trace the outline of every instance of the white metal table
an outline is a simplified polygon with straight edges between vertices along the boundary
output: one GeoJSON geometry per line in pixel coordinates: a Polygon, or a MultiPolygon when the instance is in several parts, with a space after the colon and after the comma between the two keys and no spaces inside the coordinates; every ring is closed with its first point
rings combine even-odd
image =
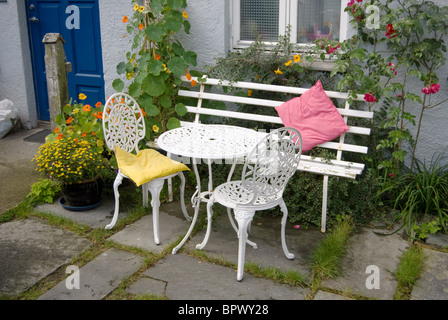
{"type": "MultiPolygon", "coordinates": [[[[191,224],[187,233],[181,242],[171,251],[174,255],[183,245],[191,234],[198,217],[200,202],[208,202],[208,198],[213,192],[212,170],[211,167],[212,162],[221,163],[232,164],[232,166],[227,179],[230,180],[237,163],[244,163],[241,159],[248,154],[266,134],[254,130],[242,127],[225,125],[195,124],[194,125],[181,127],[170,130],[162,134],[157,140],[157,146],[171,154],[192,159],[192,163],[197,182],[197,189],[192,198],[192,204],[195,210],[191,224]],[[206,160],[209,168],[209,177],[208,190],[202,192],[200,178],[197,167],[198,162],[202,159],[206,160]]],[[[233,227],[237,232],[237,227],[230,218],[233,227]]]]}

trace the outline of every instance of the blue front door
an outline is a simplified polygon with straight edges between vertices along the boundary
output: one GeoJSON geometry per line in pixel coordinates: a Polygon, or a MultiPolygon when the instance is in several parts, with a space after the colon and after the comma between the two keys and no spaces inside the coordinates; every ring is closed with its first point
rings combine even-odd
{"type": "Polygon", "coordinates": [[[104,103],[104,82],[100,31],[99,10],[98,0],[26,0],[27,14],[31,44],[30,42],[33,65],[33,71],[39,120],[50,120],[45,67],[45,49],[42,41],[46,33],[60,33],[65,41],[64,47],[66,55],[66,60],[72,64],[72,72],[68,73],[69,96],[76,101],[80,93],[84,93],[87,97],[85,103],[94,105],[99,101],[104,103]]]}

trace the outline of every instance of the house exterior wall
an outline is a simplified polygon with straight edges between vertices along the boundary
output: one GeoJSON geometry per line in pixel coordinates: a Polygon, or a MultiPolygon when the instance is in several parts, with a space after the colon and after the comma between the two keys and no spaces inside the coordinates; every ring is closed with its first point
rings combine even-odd
{"type": "Polygon", "coordinates": [[[32,69],[26,18],[25,1],[8,1],[6,2],[0,2],[0,100],[8,99],[12,101],[19,111],[20,122],[22,127],[26,129],[30,129],[37,126],[37,114],[32,74],[32,69]]]}
{"type": "MultiPolygon", "coordinates": [[[[37,126],[37,117],[25,8],[25,1],[19,0],[9,0],[5,2],[0,2],[0,100],[9,99],[19,108],[22,127],[29,129],[37,126]]],[[[231,48],[231,12],[231,0],[218,1],[214,0],[188,0],[187,10],[191,27],[190,34],[179,33],[178,37],[185,49],[195,51],[198,56],[198,65],[194,68],[205,72],[208,66],[214,65],[214,58],[225,56],[231,48]]],[[[130,49],[130,37],[123,37],[126,33],[126,26],[120,21],[124,15],[133,15],[131,1],[115,0],[99,0],[103,61],[106,98],[113,93],[112,82],[117,76],[116,65],[125,59],[126,52],[130,49]]],[[[416,154],[418,159],[429,161],[434,153],[440,152],[447,147],[448,135],[448,102],[430,110],[426,110],[422,124],[421,133],[416,154]]],[[[438,71],[441,87],[439,93],[431,97],[433,104],[448,98],[448,65],[444,65],[438,71]]],[[[421,89],[421,83],[415,80],[409,85],[415,88],[415,93],[419,94],[421,89]]],[[[417,104],[409,109],[414,114],[419,117],[420,109],[417,104]]],[[[446,0],[434,0],[436,4],[446,5],[446,0]]],[[[415,137],[416,127],[409,126],[415,137]]]]}

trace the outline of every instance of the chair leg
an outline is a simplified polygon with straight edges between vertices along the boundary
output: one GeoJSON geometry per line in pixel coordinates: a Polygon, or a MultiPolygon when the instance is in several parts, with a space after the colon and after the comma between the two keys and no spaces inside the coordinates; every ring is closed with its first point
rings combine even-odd
{"type": "Polygon", "coordinates": [[[238,232],[239,243],[238,254],[238,261],[237,280],[240,281],[243,279],[245,256],[246,243],[248,235],[247,231],[248,227],[252,220],[255,213],[255,211],[250,211],[234,210],[236,220],[238,224],[239,231],[238,232]]]}
{"type": "Polygon", "coordinates": [[[112,229],[116,223],[118,218],[119,210],[119,195],[118,188],[121,184],[123,179],[123,176],[119,174],[115,178],[113,186],[115,202],[114,214],[112,220],[110,224],[106,225],[105,229],[108,230],[112,229]]]}
{"type": "Polygon", "coordinates": [[[184,198],[185,188],[185,177],[183,173],[184,172],[179,172],[178,175],[181,181],[180,190],[180,197],[181,207],[184,217],[188,220],[186,221],[191,221],[192,219],[189,215],[186,209],[184,198]]]}
{"type": "Polygon", "coordinates": [[[286,206],[283,200],[282,201],[280,204],[281,211],[283,212],[283,215],[281,223],[281,238],[282,246],[285,256],[289,259],[293,259],[295,258],[294,254],[290,253],[288,249],[286,244],[285,233],[285,229],[288,213],[287,207],[286,206]]]}
{"type": "MultiPolygon", "coordinates": [[[[238,229],[235,224],[232,217],[232,210],[231,208],[227,208],[227,211],[228,217],[233,228],[238,235],[238,229]]],[[[254,249],[258,249],[258,247],[256,243],[248,239],[247,240],[247,244],[248,244],[254,248],[254,249]]],[[[248,231],[250,232],[250,224],[248,227],[248,231]]]]}
{"type": "Polygon", "coordinates": [[[156,179],[147,183],[147,189],[146,193],[149,191],[151,194],[151,202],[153,218],[153,224],[154,240],[157,245],[160,244],[159,235],[159,216],[160,198],[160,194],[164,184],[165,179],[156,179]]]}
{"type": "Polygon", "coordinates": [[[326,218],[327,208],[328,188],[328,184],[329,176],[323,176],[323,189],[322,208],[321,227],[321,232],[324,233],[326,232],[326,218]]]}
{"type": "Polygon", "coordinates": [[[213,195],[212,195],[209,200],[207,204],[207,225],[206,234],[201,244],[197,244],[195,248],[200,250],[204,248],[208,241],[210,235],[212,224],[212,214],[213,216],[212,208],[214,201],[213,195]]]}

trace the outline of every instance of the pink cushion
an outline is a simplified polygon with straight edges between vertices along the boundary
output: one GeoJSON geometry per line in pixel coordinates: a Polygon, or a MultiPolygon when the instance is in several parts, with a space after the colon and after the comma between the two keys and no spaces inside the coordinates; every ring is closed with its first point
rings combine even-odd
{"type": "Polygon", "coordinates": [[[303,152],[310,150],[319,144],[333,140],[349,129],[339,112],[325,92],[319,79],[315,85],[299,97],[294,98],[275,108],[285,126],[295,128],[300,131],[303,142],[303,152]]]}

